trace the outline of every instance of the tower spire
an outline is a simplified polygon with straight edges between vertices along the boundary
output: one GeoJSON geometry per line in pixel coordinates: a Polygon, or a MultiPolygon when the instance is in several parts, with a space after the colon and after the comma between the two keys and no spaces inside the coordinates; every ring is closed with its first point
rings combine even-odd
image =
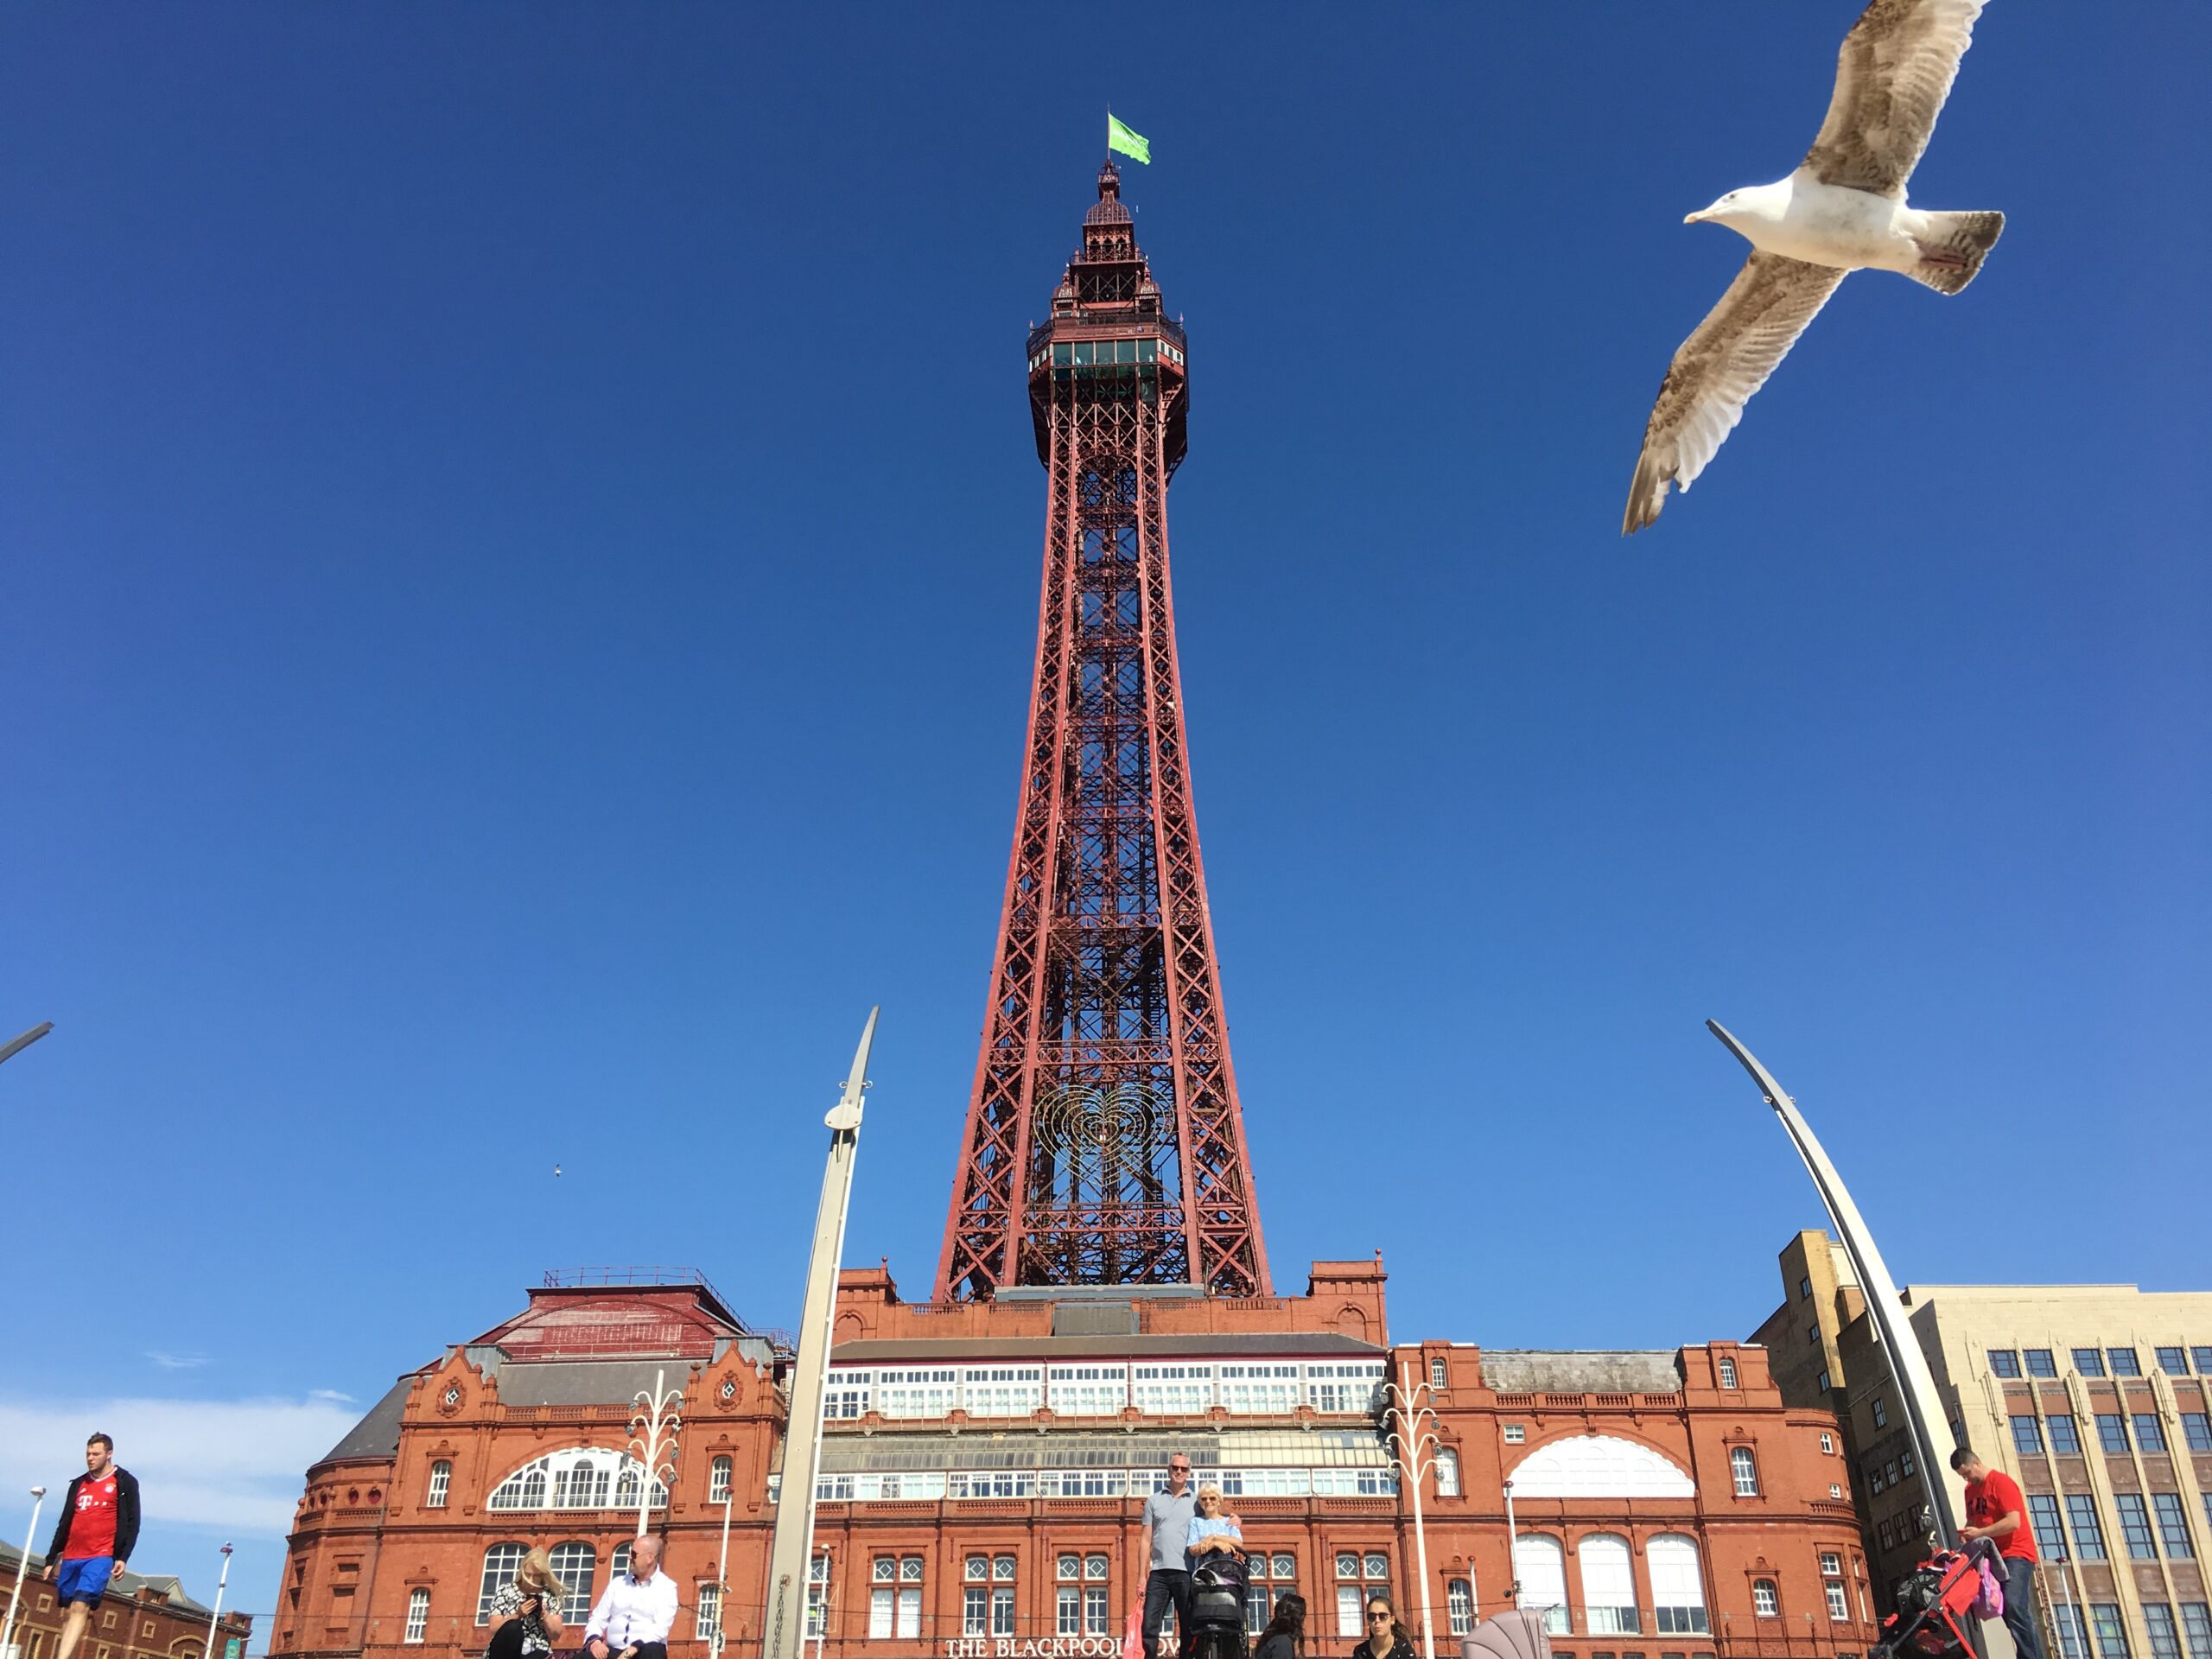
{"type": "Polygon", "coordinates": [[[1028,338],[1029,387],[1038,451],[1049,475],[1039,638],[1015,830],[982,1045],[938,1272],[938,1300],[982,1300],[1014,1284],[1190,1283],[1236,1295],[1267,1294],[1269,1281],[1230,1052],[1188,772],[1169,575],[1165,495],[1186,449],[1185,331],[1166,317],[1109,159],[1046,321],[1028,338]]]}

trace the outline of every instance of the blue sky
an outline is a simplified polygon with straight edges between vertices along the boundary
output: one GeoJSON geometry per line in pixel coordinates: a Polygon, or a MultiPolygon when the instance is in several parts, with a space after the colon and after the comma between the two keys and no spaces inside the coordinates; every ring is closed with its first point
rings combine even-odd
{"type": "Polygon", "coordinates": [[[1673,10],[1591,4],[1384,15],[1230,6],[1096,20],[995,8],[744,16],[718,8],[19,8],[0,54],[9,253],[0,263],[0,1027],[57,1029],[0,1071],[1,1194],[25,1271],[0,1370],[8,1489],[63,1475],[95,1417],[150,1482],[146,1565],[205,1581],[221,1535],[241,1541],[236,1604],[269,1608],[297,1472],[392,1376],[499,1319],[548,1267],[696,1263],[758,1323],[792,1323],[826,1109],[868,1004],[886,1008],[849,1252],[927,1294],[969,1080],[1008,837],[1033,635],[1042,503],[1020,361],[1089,200],[1108,100],[1155,146],[1127,181],[1141,238],[1192,338],[1192,453],[1170,499],[1190,732],[1231,1027],[1274,1274],[1295,1290],[1312,1257],[1385,1252],[1396,1332],[1505,1345],[1659,1345],[1749,1332],[1779,1295],[1773,1253],[1819,1211],[1786,1143],[1702,1020],[1719,1016],[1762,1052],[1827,1135],[1904,1278],[2212,1282],[2202,1227],[2212,940],[2212,578],[2207,577],[2208,138],[2194,73],[2212,41],[2202,7],[2145,4],[2117,31],[2053,0],[1993,3],[1913,192],[1919,203],[2011,215],[1982,279],[1955,301],[1874,274],[1846,283],[1696,488],[1631,543],[1616,532],[1641,429],[1668,358],[1741,264],[1740,242],[1682,213],[1795,165],[1817,126],[1853,3],[1745,4],[1673,10]]]}

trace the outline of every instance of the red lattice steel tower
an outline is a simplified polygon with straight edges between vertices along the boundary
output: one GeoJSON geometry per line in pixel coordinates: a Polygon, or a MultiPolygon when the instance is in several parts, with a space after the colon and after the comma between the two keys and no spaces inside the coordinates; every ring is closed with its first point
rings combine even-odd
{"type": "Polygon", "coordinates": [[[1028,338],[1029,385],[1039,455],[1050,473],[1039,634],[1017,822],[982,1046],[936,1287],[938,1300],[982,1300],[1010,1285],[1194,1283],[1233,1295],[1268,1294],[1269,1281],[1227,1037],[1189,777],[1170,588],[1166,505],[1168,480],[1186,450],[1185,331],[1166,315],[1109,162],[1046,322],[1028,338]]]}

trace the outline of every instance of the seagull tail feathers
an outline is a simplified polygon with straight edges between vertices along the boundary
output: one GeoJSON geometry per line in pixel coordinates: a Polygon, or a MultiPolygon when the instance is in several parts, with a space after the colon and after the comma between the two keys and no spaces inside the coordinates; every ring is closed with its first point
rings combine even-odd
{"type": "Polygon", "coordinates": [[[1961,293],[1978,275],[1985,259],[2000,236],[2005,221],[2002,213],[1991,210],[1924,213],[1925,231],[1917,238],[1924,257],[1908,274],[1915,280],[1946,296],[1961,293]]]}
{"type": "Polygon", "coordinates": [[[1623,519],[1622,534],[1624,537],[1650,525],[1659,517],[1673,480],[1673,471],[1647,448],[1639,456],[1623,519]]]}

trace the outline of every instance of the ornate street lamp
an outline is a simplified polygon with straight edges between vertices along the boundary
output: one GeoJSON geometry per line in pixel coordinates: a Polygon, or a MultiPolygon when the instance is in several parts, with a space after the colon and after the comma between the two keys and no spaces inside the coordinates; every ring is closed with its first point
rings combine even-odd
{"type": "Polygon", "coordinates": [[[1428,1382],[1411,1385],[1405,1360],[1400,1359],[1398,1382],[1383,1384],[1382,1391],[1388,1402],[1384,1421],[1397,1420],[1390,1461],[1412,1491],[1424,1659],[1435,1659],[1431,1599],[1421,1488],[1423,1477],[1435,1468],[1438,1443],[1435,1413],[1421,1396],[1434,1397],[1435,1390],[1428,1382]]]}
{"type": "Polygon", "coordinates": [[[629,1421],[631,1452],[643,1466],[636,1536],[643,1539],[648,1529],[652,1495],[656,1484],[672,1489],[677,1434],[681,1427],[681,1389],[664,1389],[665,1370],[658,1369],[652,1390],[639,1390],[633,1399],[634,1410],[629,1421]]]}

